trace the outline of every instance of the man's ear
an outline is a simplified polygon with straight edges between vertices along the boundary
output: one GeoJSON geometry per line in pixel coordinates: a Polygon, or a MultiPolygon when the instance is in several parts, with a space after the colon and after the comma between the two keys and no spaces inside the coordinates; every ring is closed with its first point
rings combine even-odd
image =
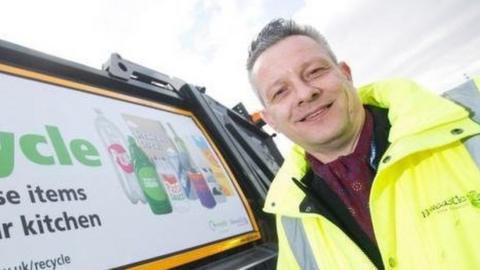
{"type": "Polygon", "coordinates": [[[342,61],[338,65],[343,74],[351,81],[353,81],[350,67],[349,66],[349,65],[342,61]]]}
{"type": "Polygon", "coordinates": [[[276,130],[276,127],[273,119],[267,110],[264,109],[260,111],[260,115],[261,114],[263,120],[271,127],[275,130],[276,130]]]}

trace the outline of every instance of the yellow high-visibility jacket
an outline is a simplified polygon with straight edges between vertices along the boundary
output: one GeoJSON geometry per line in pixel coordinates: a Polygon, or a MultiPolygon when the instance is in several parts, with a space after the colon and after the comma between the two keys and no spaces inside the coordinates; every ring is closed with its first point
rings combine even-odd
{"type": "Polygon", "coordinates": [[[480,269],[480,87],[480,77],[465,83],[446,93],[447,98],[438,96],[410,81],[397,79],[378,82],[359,88],[359,94],[364,104],[388,109],[388,121],[391,126],[388,136],[389,145],[379,160],[377,172],[372,184],[369,203],[374,232],[378,246],[380,263],[374,263],[371,258],[345,231],[345,226],[340,224],[323,208],[321,203],[309,204],[312,199],[303,183],[304,178],[312,174],[305,159],[305,151],[298,146],[294,146],[291,154],[285,161],[271,185],[265,202],[264,211],[275,214],[279,246],[277,269],[325,269],[329,270],[368,269],[380,268],[413,270],[418,269],[480,269]]]}

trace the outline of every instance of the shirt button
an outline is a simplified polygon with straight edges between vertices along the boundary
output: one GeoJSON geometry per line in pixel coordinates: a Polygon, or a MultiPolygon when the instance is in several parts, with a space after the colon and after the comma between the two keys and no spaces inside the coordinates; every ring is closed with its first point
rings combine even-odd
{"type": "Polygon", "coordinates": [[[463,133],[463,129],[459,128],[455,128],[450,131],[452,135],[458,135],[463,133]]]}
{"type": "Polygon", "coordinates": [[[392,257],[391,256],[388,260],[388,265],[392,268],[393,268],[397,265],[396,260],[392,257]]]}

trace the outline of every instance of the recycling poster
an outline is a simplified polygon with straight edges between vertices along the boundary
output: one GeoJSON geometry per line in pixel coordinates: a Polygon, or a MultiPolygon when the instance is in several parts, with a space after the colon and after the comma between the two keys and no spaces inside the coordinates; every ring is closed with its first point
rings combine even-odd
{"type": "Polygon", "coordinates": [[[210,244],[254,231],[255,227],[235,182],[212,143],[191,115],[174,108],[154,108],[119,99],[71,89],[66,87],[0,73],[0,222],[0,269],[18,267],[22,269],[104,269],[125,266],[210,244]]]}

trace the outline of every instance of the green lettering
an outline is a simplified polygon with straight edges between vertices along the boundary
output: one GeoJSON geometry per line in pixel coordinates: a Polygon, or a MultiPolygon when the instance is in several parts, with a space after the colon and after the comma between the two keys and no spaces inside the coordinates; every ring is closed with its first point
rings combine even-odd
{"type": "Polygon", "coordinates": [[[68,150],[58,128],[54,126],[46,126],[46,129],[56,154],[60,164],[65,165],[72,165],[72,161],[68,152],[68,150]]]}
{"type": "MultiPolygon", "coordinates": [[[[99,153],[93,144],[84,139],[75,139],[71,141],[68,148],[58,128],[54,126],[45,125],[48,136],[44,136],[37,134],[25,134],[20,137],[18,143],[25,157],[32,162],[41,165],[52,165],[56,163],[57,158],[60,165],[73,165],[72,161],[71,154],[81,163],[86,166],[97,167],[102,165],[99,153]],[[40,151],[40,147],[47,147],[51,145],[53,149],[48,148],[46,153],[41,153],[45,151],[40,151]]],[[[6,132],[0,132],[0,178],[7,177],[12,174],[14,169],[15,155],[15,137],[14,133],[6,132]]]]}
{"type": "Polygon", "coordinates": [[[71,151],[76,159],[83,164],[87,166],[101,166],[101,163],[97,149],[89,142],[85,140],[79,139],[75,139],[70,142],[70,147],[71,151]]]}
{"type": "Polygon", "coordinates": [[[24,154],[29,160],[38,164],[45,165],[50,165],[54,164],[54,160],[53,156],[45,156],[39,153],[37,146],[41,143],[47,144],[46,138],[42,136],[33,134],[27,134],[20,137],[20,141],[19,141],[21,149],[24,154]]]}
{"type": "Polygon", "coordinates": [[[0,177],[6,177],[10,175],[12,173],[14,165],[14,133],[0,132],[0,177]]]}

